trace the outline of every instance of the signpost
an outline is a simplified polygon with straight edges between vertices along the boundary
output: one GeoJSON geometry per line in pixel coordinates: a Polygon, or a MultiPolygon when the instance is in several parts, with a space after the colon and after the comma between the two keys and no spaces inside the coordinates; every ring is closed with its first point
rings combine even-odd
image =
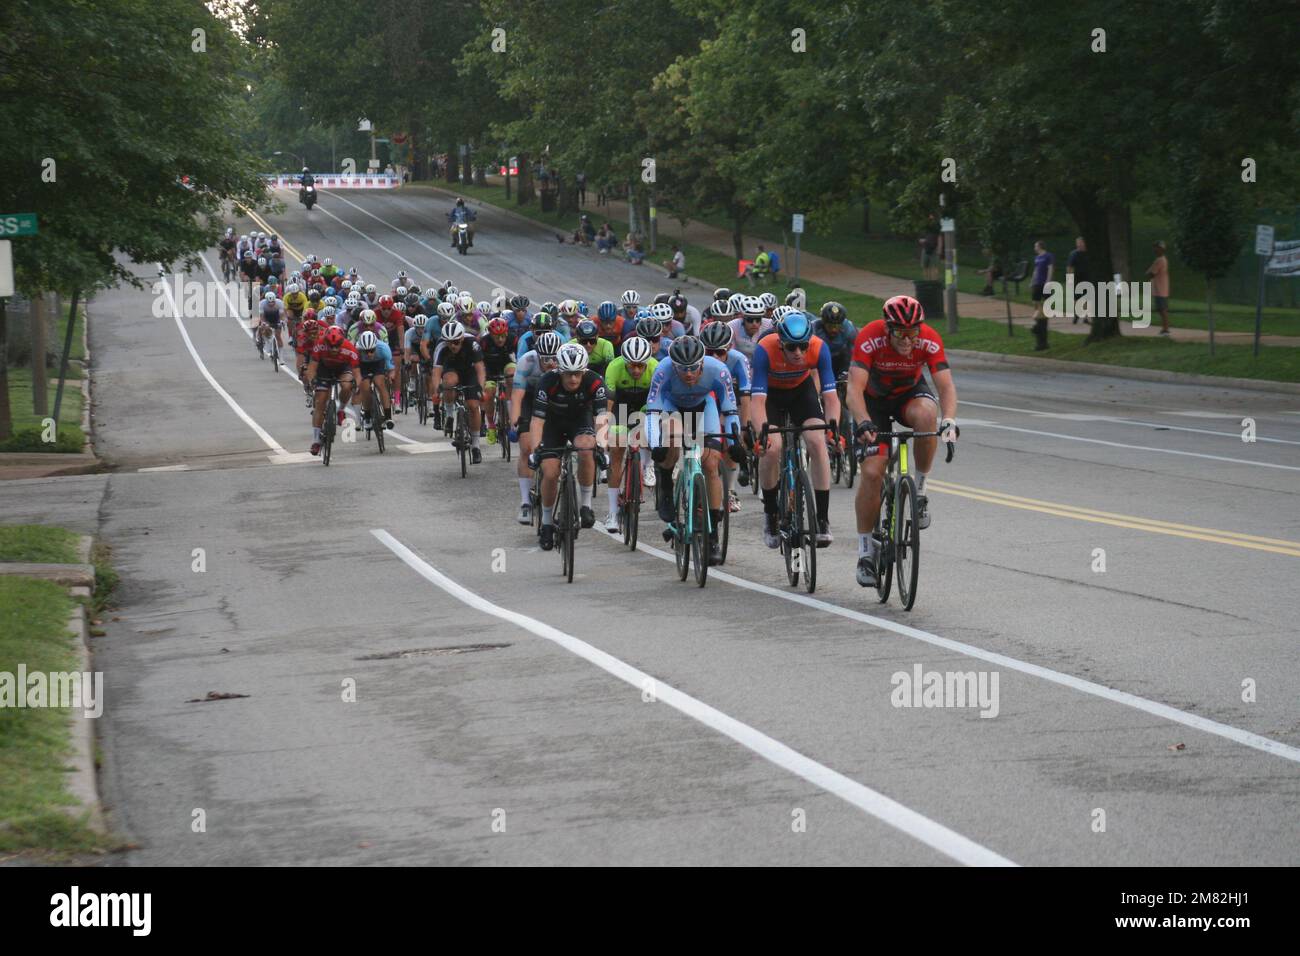
{"type": "Polygon", "coordinates": [[[1260,259],[1253,355],[1259,357],[1262,320],[1262,308],[1265,289],[1265,272],[1267,264],[1273,253],[1274,239],[1274,227],[1270,225],[1257,225],[1256,233],[1255,252],[1260,259]]]}
{"type": "Polygon", "coordinates": [[[795,250],[794,285],[799,287],[800,253],[800,238],[804,231],[805,221],[805,215],[800,213],[795,213],[792,217],[792,231],[795,235],[795,250]]]}
{"type": "Polygon", "coordinates": [[[945,279],[945,311],[947,315],[947,330],[949,334],[957,332],[957,273],[955,227],[955,219],[950,217],[941,218],[940,225],[944,238],[946,258],[945,279]]]}

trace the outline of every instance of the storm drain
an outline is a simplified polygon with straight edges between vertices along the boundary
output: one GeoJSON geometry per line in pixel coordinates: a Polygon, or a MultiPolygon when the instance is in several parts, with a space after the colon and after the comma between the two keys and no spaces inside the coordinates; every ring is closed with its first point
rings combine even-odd
{"type": "Polygon", "coordinates": [[[507,643],[484,643],[455,646],[411,649],[379,654],[367,655],[355,658],[359,661],[385,660],[443,656],[468,653],[506,648],[513,645],[507,643]]]}

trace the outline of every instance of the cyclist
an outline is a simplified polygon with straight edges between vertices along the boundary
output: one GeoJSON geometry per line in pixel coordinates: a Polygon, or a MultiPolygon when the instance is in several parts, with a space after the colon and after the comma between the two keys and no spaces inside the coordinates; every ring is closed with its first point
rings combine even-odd
{"type": "Polygon", "coordinates": [[[369,402],[372,376],[378,390],[386,429],[393,429],[392,408],[387,383],[387,373],[394,369],[393,355],[387,343],[381,341],[374,331],[361,332],[356,344],[359,357],[361,407],[363,411],[363,427],[369,429],[372,425],[369,413],[369,402]]]}
{"type": "Polygon", "coordinates": [[[454,320],[455,306],[451,301],[442,301],[435,307],[436,316],[434,320],[426,323],[420,347],[423,368],[427,370],[426,394],[428,395],[435,428],[440,428],[442,424],[441,396],[434,387],[433,354],[441,340],[441,331],[446,324],[454,320]]]}
{"type": "Polygon", "coordinates": [[[366,331],[372,331],[379,337],[380,341],[387,343],[388,335],[386,328],[378,323],[376,313],[371,309],[366,308],[361,311],[357,320],[348,331],[347,336],[354,344],[359,340],[359,336],[366,331]]]}
{"type": "Polygon", "coordinates": [[[388,377],[390,393],[395,407],[401,408],[403,392],[399,374],[404,370],[405,364],[402,353],[404,347],[406,327],[406,305],[404,301],[396,301],[393,296],[382,295],[376,310],[377,319],[384,329],[384,339],[393,353],[393,363],[388,377]]]}
{"type": "Polygon", "coordinates": [[[621,302],[623,317],[629,325],[635,326],[640,305],[641,299],[640,294],[635,290],[630,289],[623,292],[621,296],[621,302]]]}
{"type": "Polygon", "coordinates": [[[533,315],[532,320],[532,328],[519,339],[516,349],[516,358],[521,358],[525,353],[533,348],[534,340],[538,334],[548,331],[554,331],[559,335],[562,343],[567,343],[570,338],[567,327],[562,329],[557,326],[554,316],[544,309],[533,315]]]}
{"type": "MultiPolygon", "coordinates": [[[[768,421],[777,426],[792,424],[812,425],[839,420],[839,401],[831,368],[829,349],[813,333],[807,315],[795,310],[777,324],[776,335],[765,337],[754,351],[751,415],[763,449],[759,468],[765,515],[764,543],[770,548],[779,548],[778,483],[780,479],[782,435],[776,434],[764,435],[764,426],[768,421]],[[820,403],[812,375],[816,371],[820,382],[822,399],[820,403]]],[[[815,501],[817,524],[816,547],[824,547],[833,542],[828,519],[830,479],[829,457],[824,431],[808,431],[804,435],[815,501]]]]}
{"type": "Polygon", "coordinates": [[[333,384],[337,382],[340,387],[340,395],[337,425],[342,426],[345,416],[344,410],[350,399],[353,388],[353,370],[359,367],[360,360],[355,348],[340,329],[336,327],[327,330],[317,341],[310,352],[311,360],[307,369],[307,377],[315,391],[313,418],[313,443],[311,447],[311,455],[319,455],[321,448],[321,430],[327,398],[333,384]]]}
{"type": "MultiPolygon", "coordinates": [[[[735,394],[730,374],[723,363],[706,355],[704,346],[697,337],[683,336],[674,340],[667,360],[659,363],[654,373],[647,399],[647,440],[657,472],[656,491],[658,517],[670,525],[675,517],[672,482],[672,470],[680,454],[681,444],[691,442],[691,435],[737,431],[735,394]],[[672,417],[661,413],[682,413],[682,417],[672,417]],[[690,415],[691,425],[686,423],[686,415],[690,415]],[[679,422],[683,434],[677,434],[679,422]]],[[[719,473],[721,442],[715,438],[702,438],[701,466],[706,477],[712,528],[710,563],[720,563],[721,553],[716,534],[722,521],[722,484],[719,473]]],[[[729,448],[734,461],[739,459],[741,448],[738,443],[729,448]]]]}
{"type": "MultiPolygon", "coordinates": [[[[704,326],[699,337],[709,356],[723,362],[731,375],[739,417],[742,427],[750,423],[751,382],[748,362],[744,355],[732,347],[733,333],[729,326],[721,321],[714,321],[704,326]]],[[[729,509],[732,513],[740,511],[739,497],[731,487],[733,472],[739,467],[739,482],[742,487],[749,485],[748,456],[742,456],[739,463],[732,461],[724,462],[723,482],[729,509]]]]}
{"type": "MultiPolygon", "coordinates": [[[[837,383],[837,392],[843,402],[845,394],[843,384],[846,380],[857,330],[847,318],[847,312],[841,303],[829,301],[822,306],[819,318],[813,321],[813,334],[822,339],[830,350],[832,367],[837,383]]],[[[842,451],[846,446],[848,435],[841,435],[837,432],[834,437],[842,451]]]]}
{"type": "Polygon", "coordinates": [[[667,301],[671,309],[671,318],[679,325],[683,327],[685,334],[698,335],[701,327],[702,317],[699,309],[689,305],[687,300],[678,288],[667,301]]]}
{"type": "Polygon", "coordinates": [[[738,296],[733,296],[728,300],[724,300],[730,312],[720,312],[721,305],[715,307],[715,313],[720,319],[725,315],[737,315],[729,322],[734,338],[732,347],[739,351],[752,363],[758,340],[772,330],[773,324],[765,318],[765,310],[759,298],[750,296],[739,296],[739,312],[734,307],[733,302],[738,296]]]}
{"type": "Polygon", "coordinates": [[[298,325],[305,313],[311,306],[307,297],[301,290],[301,286],[295,282],[291,282],[287,287],[283,302],[287,314],[290,337],[295,337],[298,325]]]}
{"type": "Polygon", "coordinates": [[[597,320],[599,335],[618,350],[625,340],[625,328],[630,327],[631,323],[627,323],[623,316],[619,314],[618,307],[614,302],[606,300],[600,304],[597,310],[597,320]]]}
{"type": "Polygon", "coordinates": [[[391,282],[390,288],[395,292],[398,288],[408,287],[410,284],[410,278],[404,269],[398,272],[391,282]]]}
{"type": "Polygon", "coordinates": [[[310,382],[305,376],[304,372],[309,360],[310,353],[316,342],[323,333],[325,326],[313,315],[309,312],[300,324],[297,336],[294,343],[296,355],[296,369],[299,380],[303,382],[304,388],[310,395],[310,382]]]}
{"type": "MultiPolygon", "coordinates": [[[[560,449],[570,440],[577,449],[595,449],[597,422],[603,427],[607,416],[607,393],[601,377],[589,369],[587,350],[577,343],[568,343],[560,348],[557,357],[557,369],[542,375],[535,392],[533,414],[530,425],[533,448],[560,449]]],[[[541,495],[542,511],[540,547],[550,551],[554,545],[554,509],[558,492],[561,451],[547,450],[533,453],[541,472],[541,495]]],[[[592,504],[596,474],[595,454],[579,456],[577,475],[580,523],[583,528],[591,528],[595,522],[592,504]]]]}
{"type": "Polygon", "coordinates": [[[618,497],[621,487],[624,457],[631,443],[644,443],[627,437],[633,425],[634,413],[643,412],[658,360],[653,357],[650,342],[638,336],[633,336],[623,343],[620,356],[611,361],[604,375],[609,410],[612,416],[611,434],[616,437],[609,444],[609,482],[608,493],[610,509],[604,527],[610,533],[618,532],[618,497]]]}
{"type": "Polygon", "coordinates": [[[404,333],[403,361],[406,367],[405,376],[408,380],[413,374],[429,376],[431,370],[421,356],[420,346],[423,339],[428,318],[424,314],[417,313],[413,318],[411,327],[404,333]],[[418,362],[420,367],[411,369],[418,362]]]}
{"type": "Polygon", "coordinates": [[[498,380],[504,396],[510,398],[510,382],[516,369],[516,340],[509,330],[508,322],[504,318],[498,317],[488,321],[486,331],[480,339],[480,345],[484,358],[486,377],[484,388],[484,404],[487,422],[487,442],[494,445],[498,439],[498,428],[508,428],[508,423],[497,423],[495,414],[498,380]]]}
{"type": "Polygon", "coordinates": [[[227,262],[233,271],[237,265],[236,251],[240,241],[235,237],[233,228],[228,227],[222,238],[218,242],[220,252],[219,256],[224,268],[227,262]]]}
{"type": "Polygon", "coordinates": [[[529,297],[522,295],[515,295],[508,302],[509,314],[505,316],[511,333],[517,341],[528,331],[531,318],[527,311],[530,304],[529,297]]]}
{"type": "Polygon", "coordinates": [[[483,353],[477,341],[469,335],[463,324],[453,318],[441,331],[441,339],[433,356],[433,372],[432,395],[458,387],[463,388],[464,402],[468,411],[471,444],[470,451],[472,464],[482,463],[482,454],[480,446],[481,402],[486,375],[483,353]]]}
{"type": "Polygon", "coordinates": [[[543,332],[538,336],[536,349],[525,353],[518,361],[512,384],[511,401],[511,417],[514,424],[509,431],[508,440],[520,443],[520,453],[517,463],[517,476],[521,498],[521,506],[518,518],[520,524],[529,524],[532,520],[530,499],[531,471],[528,460],[534,447],[530,428],[533,408],[533,394],[543,375],[556,368],[558,352],[562,345],[559,335],[553,332],[543,332]]]}
{"type": "MultiPolygon", "coordinates": [[[[927,325],[921,304],[912,296],[900,295],[885,301],[881,318],[868,323],[857,335],[854,345],[847,394],[859,447],[875,445],[863,461],[862,474],[855,501],[859,547],[856,578],[861,587],[875,587],[874,561],[877,544],[872,533],[879,517],[881,485],[888,462],[888,446],[876,441],[876,432],[888,430],[893,419],[916,431],[940,431],[943,442],[956,441],[957,394],[939,332],[927,325]],[[923,366],[928,368],[939,394],[935,395],[923,378],[923,366]],[[935,424],[941,408],[943,417],[935,424]]],[[[930,525],[925,482],[933,463],[938,441],[934,437],[914,439],[919,528],[930,525]]]]}
{"type": "Polygon", "coordinates": [[[587,350],[589,358],[588,368],[598,375],[604,376],[608,365],[617,357],[614,348],[609,341],[599,336],[597,325],[593,320],[584,318],[575,325],[575,340],[587,350]]]}
{"type": "Polygon", "coordinates": [[[260,356],[264,354],[265,340],[268,335],[273,333],[278,346],[283,350],[283,341],[281,333],[284,316],[284,310],[274,291],[267,291],[264,295],[261,305],[259,322],[255,336],[256,342],[260,356]]]}

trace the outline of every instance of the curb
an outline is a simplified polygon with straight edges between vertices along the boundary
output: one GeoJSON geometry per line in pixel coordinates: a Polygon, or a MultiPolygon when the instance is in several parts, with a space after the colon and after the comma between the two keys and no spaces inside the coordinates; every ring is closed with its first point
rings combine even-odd
{"type": "MultiPolygon", "coordinates": [[[[67,808],[72,816],[87,815],[87,825],[98,834],[107,835],[108,830],[99,796],[97,770],[95,763],[95,720],[77,715],[75,709],[70,716],[73,723],[71,736],[74,750],[72,758],[73,769],[68,778],[68,789],[81,806],[67,808]]],[[[92,674],[93,658],[90,643],[87,607],[94,593],[94,566],[89,564],[94,540],[92,536],[80,535],[78,543],[78,551],[90,573],[88,585],[75,586],[69,589],[74,599],[84,598],[87,603],[77,602],[69,619],[69,629],[78,639],[79,671],[92,674]]]]}
{"type": "Polygon", "coordinates": [[[1300,382],[1295,383],[1184,373],[1125,366],[1120,366],[954,349],[948,349],[946,353],[975,365],[998,366],[1027,371],[1084,374],[1136,380],[1296,395],[1300,395],[1300,382]]]}

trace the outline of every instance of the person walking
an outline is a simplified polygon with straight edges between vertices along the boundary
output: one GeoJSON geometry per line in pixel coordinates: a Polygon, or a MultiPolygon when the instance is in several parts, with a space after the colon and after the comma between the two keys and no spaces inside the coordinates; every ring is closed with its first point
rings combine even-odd
{"type": "Polygon", "coordinates": [[[1168,300],[1170,293],[1170,284],[1165,242],[1158,240],[1154,244],[1156,257],[1144,276],[1151,281],[1155,307],[1161,316],[1162,324],[1160,335],[1169,336],[1168,300]]]}
{"type": "Polygon", "coordinates": [[[1040,240],[1034,243],[1035,252],[1034,271],[1031,288],[1031,297],[1035,305],[1033,331],[1035,339],[1035,351],[1048,350],[1047,321],[1043,311],[1044,291],[1045,285],[1052,280],[1055,260],[1053,254],[1047,251],[1045,244],[1040,240]]]}

